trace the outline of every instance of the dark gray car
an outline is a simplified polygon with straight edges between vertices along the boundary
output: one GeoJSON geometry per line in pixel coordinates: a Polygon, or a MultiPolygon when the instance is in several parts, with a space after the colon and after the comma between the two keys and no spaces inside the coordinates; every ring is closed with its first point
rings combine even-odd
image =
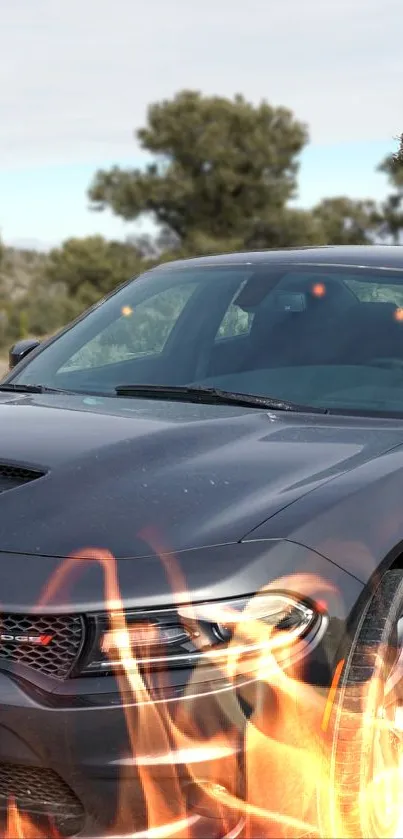
{"type": "Polygon", "coordinates": [[[330,753],[330,802],[318,808],[329,807],[329,835],[335,835],[340,814],[348,836],[393,836],[398,815],[385,792],[360,808],[360,799],[379,771],[398,772],[400,759],[403,576],[403,250],[398,247],[333,247],[217,256],[164,264],[134,279],[41,347],[29,341],[13,347],[10,372],[0,387],[1,632],[0,637],[0,802],[5,810],[11,797],[30,817],[51,816],[61,835],[97,836],[106,831],[129,833],[150,827],[150,797],[144,785],[144,765],[167,803],[183,793],[189,830],[200,836],[236,835],[244,823],[231,807],[232,819],[212,818],[214,794],[204,782],[209,776],[207,742],[225,732],[237,768],[235,781],[219,770],[220,788],[240,802],[245,795],[245,732],[262,684],[261,655],[266,646],[286,673],[294,672],[325,701],[323,740],[330,753]],[[170,719],[190,706],[195,728],[182,751],[169,733],[147,737],[160,706],[170,719]],[[122,651],[126,630],[134,650],[130,667],[122,651]],[[235,643],[238,670],[228,671],[235,643]],[[250,640],[256,620],[265,634],[250,640]],[[142,678],[133,686],[130,669],[142,678]],[[147,703],[149,718],[138,711],[147,703]],[[238,717],[230,710],[236,697],[238,717]]]}

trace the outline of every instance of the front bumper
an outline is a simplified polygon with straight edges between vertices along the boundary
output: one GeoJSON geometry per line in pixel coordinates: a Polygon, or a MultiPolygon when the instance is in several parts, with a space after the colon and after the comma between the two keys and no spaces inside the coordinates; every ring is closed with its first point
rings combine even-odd
{"type": "MultiPolygon", "coordinates": [[[[210,783],[218,784],[238,800],[244,796],[245,735],[250,709],[249,698],[224,679],[195,681],[189,692],[190,672],[182,671],[175,685],[173,672],[166,675],[166,683],[152,694],[153,701],[139,701],[139,696],[110,677],[69,679],[62,685],[48,687],[43,680],[24,678],[0,666],[0,809],[6,810],[12,796],[18,807],[36,821],[46,813],[53,815],[57,834],[83,837],[148,835],[161,836],[175,835],[173,824],[189,818],[189,836],[215,839],[226,834],[236,837],[243,815],[232,806],[223,828],[221,808],[215,809],[207,790],[210,783]],[[160,825],[160,833],[145,834],[146,829],[160,825]]],[[[236,596],[247,590],[256,591],[273,579],[294,580],[293,591],[315,579],[320,580],[318,595],[324,586],[328,620],[326,632],[302,662],[302,680],[326,693],[345,637],[348,620],[362,592],[363,584],[317,554],[293,543],[275,542],[234,546],[231,558],[222,548],[211,549],[216,555],[208,565],[216,580],[206,581],[206,564],[201,568],[195,552],[191,552],[186,576],[195,599],[236,596]]],[[[168,591],[159,591],[147,557],[149,588],[142,600],[135,596],[141,574],[129,575],[129,560],[123,560],[124,602],[131,609],[168,602],[168,591]],[[133,593],[125,592],[132,579],[133,593]]],[[[46,604],[47,614],[72,612],[88,612],[91,577],[79,577],[69,592],[70,603],[64,599],[66,589],[58,590],[46,604]]],[[[4,573],[3,604],[8,612],[24,612],[29,604],[15,601],[16,578],[4,573]]],[[[103,609],[101,581],[94,575],[92,609],[103,609]]],[[[30,560],[44,577],[45,558],[34,556],[30,560]]],[[[28,598],[28,588],[24,587],[23,596],[28,598]]],[[[13,558],[14,570],[20,560],[13,558]]]]}
{"type": "MultiPolygon", "coordinates": [[[[161,811],[152,813],[146,809],[145,790],[149,805],[156,791],[166,803],[165,835],[170,835],[170,826],[177,821],[182,822],[185,813],[195,836],[213,837],[222,836],[219,822],[202,791],[203,785],[213,781],[237,797],[242,796],[241,771],[245,717],[231,689],[188,699],[179,697],[164,705],[173,720],[185,714],[188,722],[182,731],[182,746],[177,742],[158,703],[117,705],[116,696],[105,696],[102,704],[76,707],[58,707],[34,697],[7,675],[0,673],[0,804],[4,818],[12,797],[17,807],[39,825],[53,819],[58,834],[94,838],[106,834],[116,836],[141,834],[158,820],[161,825],[161,811]],[[195,737],[189,727],[190,720],[194,725],[195,737]]],[[[231,829],[238,823],[237,814],[233,813],[231,829]]]]}

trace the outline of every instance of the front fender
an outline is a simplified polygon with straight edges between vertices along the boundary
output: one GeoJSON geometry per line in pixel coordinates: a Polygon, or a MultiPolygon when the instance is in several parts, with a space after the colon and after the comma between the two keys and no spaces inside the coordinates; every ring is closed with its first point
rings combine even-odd
{"type": "Polygon", "coordinates": [[[387,557],[390,557],[390,565],[396,555],[397,547],[403,543],[403,450],[399,448],[336,478],[324,486],[310,493],[256,528],[245,538],[256,540],[275,538],[289,539],[316,551],[367,585],[379,569],[387,564],[387,557]]]}

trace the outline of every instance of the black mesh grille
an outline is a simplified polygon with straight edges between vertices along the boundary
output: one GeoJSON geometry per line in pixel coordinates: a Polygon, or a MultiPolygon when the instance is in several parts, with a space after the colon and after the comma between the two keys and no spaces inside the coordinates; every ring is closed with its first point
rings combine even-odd
{"type": "Polygon", "coordinates": [[[84,819],[84,813],[83,808],[79,800],[67,784],[52,770],[5,763],[0,763],[0,809],[4,812],[12,799],[19,810],[34,815],[45,816],[53,822],[61,834],[67,836],[78,833],[82,830],[84,819]]]}
{"type": "Polygon", "coordinates": [[[0,492],[8,490],[27,483],[42,477],[45,473],[40,471],[18,466],[7,464],[0,464],[0,492]]]}
{"type": "Polygon", "coordinates": [[[82,616],[31,616],[11,614],[0,614],[0,661],[5,660],[20,663],[46,675],[62,680],[67,678],[75,664],[80,653],[83,641],[84,625],[82,616]]]}

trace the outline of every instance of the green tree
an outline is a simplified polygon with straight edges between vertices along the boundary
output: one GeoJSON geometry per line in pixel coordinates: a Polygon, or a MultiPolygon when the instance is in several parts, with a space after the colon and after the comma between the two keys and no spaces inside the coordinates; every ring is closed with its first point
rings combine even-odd
{"type": "Polygon", "coordinates": [[[326,236],[320,219],[310,211],[288,207],[284,207],[277,212],[268,214],[260,220],[255,222],[249,234],[245,240],[245,247],[254,250],[270,248],[284,248],[311,245],[326,244],[326,236]]]}
{"type": "Polygon", "coordinates": [[[299,155],[308,139],[306,127],[285,108],[273,107],[263,100],[257,107],[238,95],[232,100],[216,96],[207,98],[194,91],[182,91],[172,99],[151,105],[148,111],[148,125],[137,132],[137,138],[142,148],[152,154],[155,159],[144,170],[115,168],[97,173],[88,191],[94,210],[108,208],[126,220],[136,220],[144,214],[149,214],[162,230],[173,237],[179,248],[187,249],[192,242],[202,239],[208,250],[221,249],[222,242],[242,242],[258,222],[270,212],[280,211],[295,194],[299,155]]]}
{"type": "Polygon", "coordinates": [[[42,264],[42,270],[34,273],[26,290],[14,301],[8,301],[5,307],[6,327],[6,340],[28,335],[43,336],[56,331],[123,282],[144,270],[146,263],[137,248],[131,243],[108,241],[99,235],[85,238],[72,238],[65,241],[62,246],[51,251],[42,264]]]}
{"type": "Polygon", "coordinates": [[[132,276],[143,270],[144,262],[135,247],[129,243],[105,240],[102,236],[92,236],[85,238],[72,238],[65,241],[62,246],[50,252],[44,277],[45,284],[57,289],[60,295],[65,294],[69,299],[74,300],[77,309],[80,310],[92,304],[132,276]]]}
{"type": "Polygon", "coordinates": [[[370,200],[354,200],[341,195],[337,197],[323,199],[312,209],[312,214],[322,229],[325,243],[331,245],[358,245],[371,244],[377,236],[379,228],[380,218],[376,203],[370,200]]]}
{"type": "Polygon", "coordinates": [[[399,146],[397,152],[388,156],[378,167],[379,171],[387,175],[392,191],[382,204],[381,209],[382,224],[381,231],[384,238],[389,238],[397,245],[400,241],[403,228],[403,133],[399,140],[399,146]]]}
{"type": "Polygon", "coordinates": [[[369,244],[375,240],[378,232],[380,221],[379,211],[375,203],[369,200],[363,201],[355,201],[344,196],[323,199],[311,211],[286,207],[255,224],[253,229],[245,242],[246,246],[253,249],[297,247],[307,245],[350,245],[369,244]]]}
{"type": "Polygon", "coordinates": [[[0,343],[3,347],[20,338],[27,337],[30,333],[30,313],[33,306],[41,305],[42,309],[41,315],[43,322],[48,317],[49,309],[49,288],[42,296],[41,301],[37,300],[37,289],[43,281],[44,270],[47,263],[47,255],[33,250],[19,249],[8,246],[3,248],[3,252],[0,261],[0,343]]]}

